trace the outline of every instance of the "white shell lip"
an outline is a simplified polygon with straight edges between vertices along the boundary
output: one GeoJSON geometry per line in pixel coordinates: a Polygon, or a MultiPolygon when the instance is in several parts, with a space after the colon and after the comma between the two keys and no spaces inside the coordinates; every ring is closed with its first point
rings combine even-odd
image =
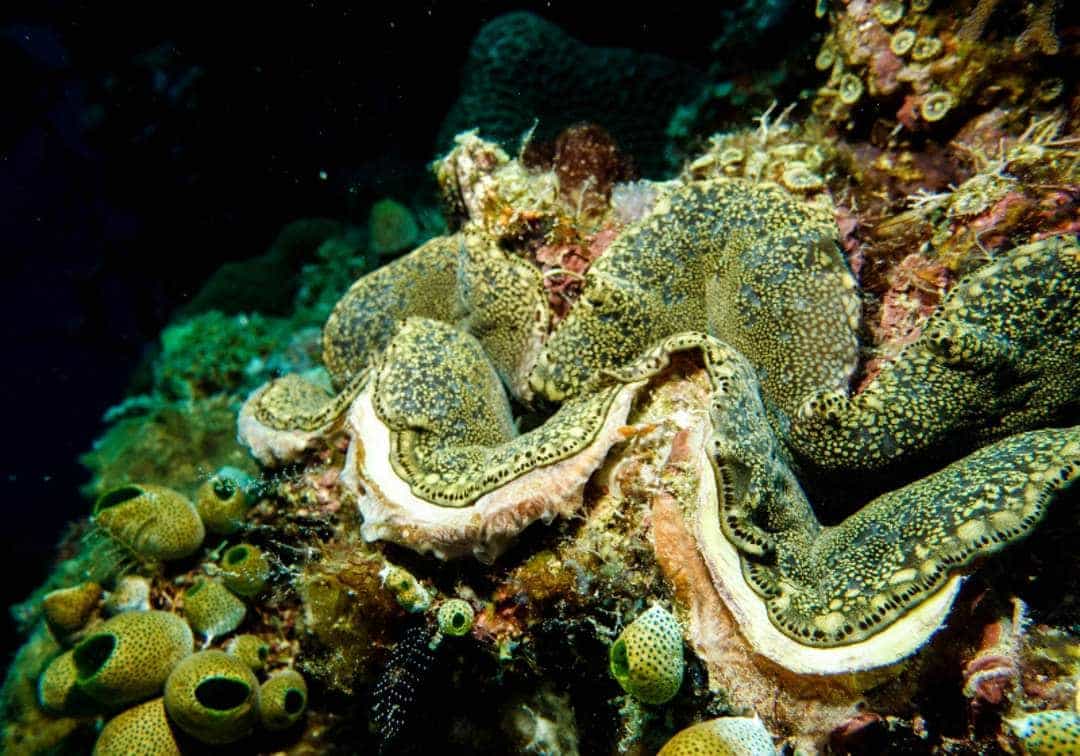
{"type": "Polygon", "coordinates": [[[582,506],[585,484],[606,458],[612,446],[624,439],[619,431],[625,423],[634,398],[644,381],[624,385],[614,399],[604,423],[593,442],[575,456],[531,471],[482,496],[469,506],[457,508],[438,506],[414,495],[408,484],[397,475],[390,464],[390,431],[374,411],[370,387],[361,393],[350,408],[347,420],[351,440],[341,481],[356,495],[363,522],[360,533],[366,541],[387,540],[445,560],[471,554],[486,564],[498,557],[526,527],[539,519],[549,524],[556,516],[570,516],[582,506]]]}
{"type": "Polygon", "coordinates": [[[786,669],[797,674],[831,676],[869,671],[893,665],[916,653],[943,626],[964,579],[963,575],[955,575],[937,592],[887,627],[865,640],[837,647],[812,647],[801,644],[780,632],[769,618],[765,603],[746,582],[741,569],[739,553],[723,534],[720,527],[718,490],[708,457],[706,442],[709,436],[706,427],[699,426],[695,431],[696,465],[699,472],[698,499],[692,524],[693,533],[711,576],[714,587],[738,624],[740,630],[755,652],[786,669]]]}

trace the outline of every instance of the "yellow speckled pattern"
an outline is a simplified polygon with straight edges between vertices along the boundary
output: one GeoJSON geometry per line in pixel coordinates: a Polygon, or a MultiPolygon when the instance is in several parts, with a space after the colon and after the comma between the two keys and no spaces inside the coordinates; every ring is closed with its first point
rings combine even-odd
{"type": "Polygon", "coordinates": [[[183,593],[183,612],[194,631],[209,639],[227,634],[235,630],[243,621],[246,611],[245,604],[217,580],[199,578],[183,593]]]}
{"type": "Polygon", "coordinates": [[[95,503],[93,517],[95,525],[124,547],[140,557],[151,560],[171,561],[188,557],[200,548],[205,537],[205,528],[192,502],[180,493],[166,487],[147,484],[128,484],[102,494],[95,503]]]}
{"type": "Polygon", "coordinates": [[[181,752],[166,715],[162,698],[157,698],[129,709],[112,718],[101,731],[94,747],[93,756],[180,756],[181,752]]]}
{"type": "Polygon", "coordinates": [[[921,455],[961,439],[979,444],[1029,429],[1055,424],[1080,404],[1080,245],[1062,236],[1016,248],[957,284],[930,320],[922,334],[862,392],[849,400],[840,392],[822,392],[803,407],[792,430],[791,446],[810,464],[831,469],[875,469],[898,463],[910,455],[921,455]]]}
{"type": "Polygon", "coordinates": [[[591,374],[622,365],[659,340],[682,331],[705,331],[741,351],[759,372],[766,399],[791,413],[808,394],[824,387],[842,388],[855,367],[857,352],[858,301],[855,282],[836,244],[837,231],[830,210],[801,201],[774,185],[719,179],[688,184],[662,199],[651,214],[621,235],[586,274],[582,299],[547,341],[531,379],[534,390],[556,401],[577,393],[591,374]]]}
{"type": "Polygon", "coordinates": [[[258,681],[250,668],[238,659],[221,651],[211,650],[199,652],[188,657],[176,666],[165,685],[164,704],[170,720],[183,731],[202,742],[210,744],[224,744],[238,741],[251,733],[258,719],[258,681]]]}
{"type": "Polygon", "coordinates": [[[658,705],[666,702],[675,696],[681,686],[684,668],[683,648],[681,628],[675,618],[661,606],[655,605],[638,617],[624,629],[610,650],[610,669],[613,676],[627,693],[643,703],[658,705]]]}
{"type": "Polygon", "coordinates": [[[247,598],[256,596],[264,589],[270,576],[271,567],[267,558],[260,548],[251,544],[242,543],[231,547],[222,555],[221,562],[222,578],[225,585],[232,593],[247,598]]]}
{"type": "Polygon", "coordinates": [[[759,718],[743,717],[724,717],[697,723],[679,732],[659,751],[658,756],[773,756],[776,752],[771,737],[759,718]]]}
{"type": "Polygon", "coordinates": [[[258,704],[261,723],[267,730],[276,731],[287,729],[300,720],[306,710],[307,700],[307,686],[304,678],[298,671],[287,669],[273,674],[261,685],[258,704]]]}
{"type": "Polygon", "coordinates": [[[1030,756],[1075,756],[1080,753],[1080,714],[1065,710],[1051,710],[1038,712],[1006,720],[1030,756]]]}
{"type": "Polygon", "coordinates": [[[96,701],[109,706],[117,706],[142,700],[159,692],[167,677],[178,662],[193,651],[193,638],[190,628],[180,617],[164,611],[136,611],[120,614],[97,627],[74,647],[73,654],[77,672],[76,684],[81,691],[96,701]]]}

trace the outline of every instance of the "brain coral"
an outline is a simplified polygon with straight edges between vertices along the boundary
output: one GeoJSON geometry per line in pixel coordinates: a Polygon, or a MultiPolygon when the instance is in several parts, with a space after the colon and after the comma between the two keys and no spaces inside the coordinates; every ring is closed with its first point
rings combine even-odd
{"type": "Polygon", "coordinates": [[[449,148],[456,134],[478,126],[482,135],[514,151],[520,138],[536,123],[538,139],[551,140],[565,127],[581,121],[599,122],[636,159],[646,175],[654,175],[663,168],[664,129],[676,106],[695,97],[703,82],[700,72],[657,55],[616,48],[590,48],[538,16],[522,11],[496,17],[481,29],[471,46],[459,97],[443,123],[439,138],[439,148],[449,148]]]}

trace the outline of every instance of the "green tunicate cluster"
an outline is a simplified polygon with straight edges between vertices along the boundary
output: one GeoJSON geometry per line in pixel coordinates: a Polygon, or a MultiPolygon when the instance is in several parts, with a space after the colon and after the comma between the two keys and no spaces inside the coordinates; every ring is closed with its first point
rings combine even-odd
{"type": "Polygon", "coordinates": [[[238,659],[222,651],[210,650],[191,655],[178,664],[169,676],[165,685],[164,704],[169,717],[180,729],[203,743],[212,744],[226,744],[242,739],[252,732],[258,719],[258,681],[249,667],[238,659]]]}
{"type": "Polygon", "coordinates": [[[1050,710],[1037,712],[1006,720],[1030,756],[1056,756],[1060,754],[1080,754],[1080,713],[1063,710],[1050,710]]]}
{"type": "Polygon", "coordinates": [[[116,707],[142,700],[158,692],[177,663],[193,651],[192,631],[182,619],[171,613],[159,611],[137,611],[120,614],[97,627],[73,648],[72,655],[76,673],[75,683],[79,691],[106,707],[116,707]]]}
{"type": "Polygon", "coordinates": [[[759,718],[745,717],[723,717],[695,724],[679,732],[659,751],[658,756],[774,756],[776,752],[772,739],[759,718]]]}
{"type": "Polygon", "coordinates": [[[471,605],[463,599],[450,599],[445,601],[439,606],[436,616],[437,626],[440,633],[445,636],[458,637],[468,634],[474,623],[475,613],[471,605]]]}
{"type": "Polygon", "coordinates": [[[93,756],[129,756],[133,754],[144,754],[156,756],[180,756],[181,750],[166,714],[163,698],[157,698],[126,710],[109,720],[99,735],[94,745],[93,756]]]}
{"type": "Polygon", "coordinates": [[[102,494],[95,503],[92,518],[96,527],[138,558],[154,561],[170,561],[192,556],[201,546],[205,536],[204,526],[192,502],[181,494],[166,487],[147,484],[128,484],[102,494]]]}
{"type": "Polygon", "coordinates": [[[678,623],[673,616],[659,605],[654,605],[625,628],[611,648],[609,657],[611,674],[626,692],[641,702],[656,705],[665,703],[675,696],[682,683],[684,668],[682,634],[678,623]]]}
{"type": "Polygon", "coordinates": [[[297,671],[290,669],[272,674],[261,686],[258,701],[260,719],[266,730],[277,731],[287,729],[300,720],[306,710],[307,702],[307,686],[304,677],[297,671]]]}
{"type": "Polygon", "coordinates": [[[227,643],[225,648],[226,652],[236,657],[255,672],[259,672],[265,667],[270,651],[270,646],[261,637],[251,634],[242,634],[233,638],[227,643]]]}
{"type": "Polygon", "coordinates": [[[233,593],[249,599],[259,594],[265,587],[270,575],[270,564],[262,550],[252,544],[239,544],[228,549],[223,555],[220,562],[222,578],[226,587],[233,593]]]}
{"type": "Polygon", "coordinates": [[[183,593],[183,611],[192,629],[209,640],[232,632],[241,624],[246,613],[246,608],[243,602],[218,581],[207,579],[199,579],[183,593]]]}
{"type": "Polygon", "coordinates": [[[234,533],[243,526],[248,507],[248,503],[244,488],[243,481],[233,476],[219,472],[200,486],[195,496],[196,508],[207,530],[215,534],[226,535],[234,533]]]}

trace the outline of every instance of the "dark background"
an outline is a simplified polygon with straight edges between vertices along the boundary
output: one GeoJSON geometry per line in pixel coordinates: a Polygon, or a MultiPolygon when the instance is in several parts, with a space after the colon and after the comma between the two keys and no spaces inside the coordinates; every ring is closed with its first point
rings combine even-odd
{"type": "MultiPolygon", "coordinates": [[[[133,371],[171,315],[222,262],[261,254],[286,222],[306,216],[348,217],[367,204],[347,189],[358,185],[374,199],[415,181],[432,157],[439,124],[457,94],[461,66],[476,30],[494,15],[516,8],[533,9],[588,44],[622,46],[657,52],[706,68],[714,61],[708,45],[718,34],[717,24],[692,3],[667,3],[655,13],[628,12],[623,5],[586,5],[579,1],[524,4],[499,2],[364,3],[366,9],[311,2],[228,11],[190,3],[133,5],[123,10],[90,3],[43,3],[0,10],[0,98],[0,215],[3,424],[0,481],[3,607],[26,596],[46,575],[62,525],[88,509],[77,488],[88,478],[77,459],[102,431],[101,413],[122,398],[133,371]]],[[[5,650],[15,638],[6,611],[0,618],[5,650]]]]}

